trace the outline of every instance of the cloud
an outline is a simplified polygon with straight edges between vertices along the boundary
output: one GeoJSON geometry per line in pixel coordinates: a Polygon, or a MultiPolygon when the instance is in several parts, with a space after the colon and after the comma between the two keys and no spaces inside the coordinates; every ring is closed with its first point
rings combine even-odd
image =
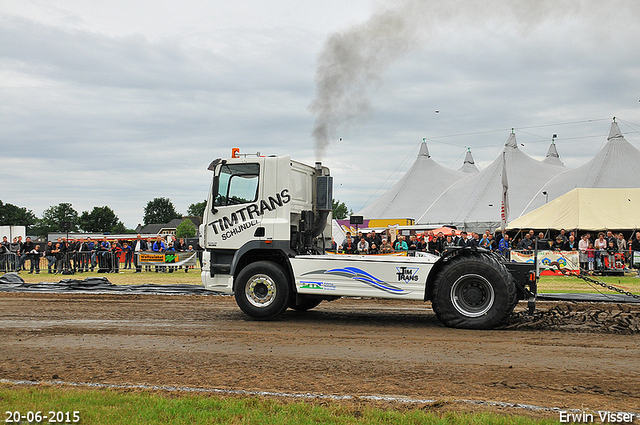
{"type": "Polygon", "coordinates": [[[156,196],[172,197],[179,211],[185,212],[189,204],[205,199],[210,177],[205,168],[212,158],[228,155],[232,146],[241,144],[278,146],[277,153],[287,153],[286,143],[295,143],[290,131],[306,134],[310,124],[305,108],[308,101],[311,75],[298,69],[295,61],[308,54],[307,63],[313,63],[307,39],[294,28],[280,28],[270,31],[248,30],[217,53],[184,44],[179,40],[152,42],[141,36],[115,37],[83,30],[68,30],[21,18],[4,19],[0,28],[0,38],[9,41],[0,45],[0,74],[7,77],[0,85],[3,131],[0,141],[7,173],[0,177],[0,183],[9,188],[2,196],[8,202],[27,205],[37,213],[53,204],[72,201],[81,210],[108,203],[130,227],[142,219],[142,205],[156,196]],[[137,204],[137,214],[133,214],[125,200],[137,204]],[[34,197],[37,192],[52,195],[34,197]],[[125,212],[114,207],[121,203],[125,212]]]}
{"type": "MultiPolygon", "coordinates": [[[[167,3],[147,14],[144,4],[133,1],[114,5],[64,1],[54,11],[34,2],[22,13],[0,12],[0,147],[3,153],[1,180],[3,201],[27,207],[38,214],[51,205],[70,201],[79,212],[108,204],[130,228],[141,222],[145,203],[157,196],[171,197],[179,211],[205,198],[211,177],[205,168],[214,157],[226,157],[235,145],[244,151],[289,155],[308,164],[321,157],[336,179],[335,195],[356,211],[376,192],[392,185],[412,163],[422,138],[426,136],[432,157],[443,165],[458,169],[468,145],[480,166],[486,166],[498,153],[513,126],[526,154],[543,159],[552,133],[558,133],[557,147],[565,164],[575,168],[594,156],[607,133],[612,115],[638,123],[638,87],[640,64],[633,42],[640,34],[636,22],[638,2],[615,0],[604,6],[592,0],[564,1],[394,2],[317,2],[302,6],[285,1],[270,5],[243,0],[241,6],[214,7],[201,2],[174,7],[167,3]],[[327,142],[319,151],[312,136],[314,124],[326,123],[327,142]]],[[[638,147],[636,132],[627,136],[638,147]]]]}
{"type": "MultiPolygon", "coordinates": [[[[638,16],[640,6],[634,1],[617,1],[604,11],[601,2],[569,0],[514,1],[510,0],[486,2],[405,0],[397,2],[386,2],[365,22],[335,33],[328,38],[319,56],[316,74],[316,96],[309,107],[316,120],[312,132],[318,157],[322,157],[330,143],[338,138],[338,133],[372,112],[372,97],[379,91],[391,67],[411,53],[412,63],[423,65],[426,71],[419,74],[424,82],[430,71],[450,79],[439,83],[451,85],[455,95],[454,83],[467,95],[494,94],[497,85],[508,87],[515,82],[532,81],[537,77],[543,88],[546,77],[566,64],[567,47],[571,48],[577,62],[586,59],[607,60],[585,46],[596,46],[604,50],[608,42],[625,41],[612,28],[619,28],[621,20],[627,21],[630,16],[638,16]],[[438,53],[458,65],[451,67],[434,54],[425,57],[415,52],[422,48],[433,50],[438,42],[438,53]],[[615,11],[624,11],[632,15],[619,15],[615,11]],[[487,43],[478,46],[478,39],[487,43]]],[[[517,90],[520,96],[533,95],[553,100],[552,96],[528,84],[517,90]]],[[[615,72],[617,68],[612,64],[608,69],[615,72]]]]}

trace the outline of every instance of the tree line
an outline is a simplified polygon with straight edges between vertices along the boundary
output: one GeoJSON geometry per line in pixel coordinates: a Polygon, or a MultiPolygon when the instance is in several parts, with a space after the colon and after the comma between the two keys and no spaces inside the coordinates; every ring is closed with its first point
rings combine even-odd
{"type": "MultiPolygon", "coordinates": [[[[61,203],[45,209],[41,217],[37,217],[33,212],[25,207],[20,207],[0,200],[0,225],[26,226],[28,235],[45,237],[50,233],[69,231],[73,232],[84,231],[82,232],[120,234],[135,233],[134,229],[128,229],[109,206],[94,207],[91,211],[84,211],[80,213],[73,208],[71,203],[61,203]],[[64,228],[64,223],[68,223],[68,228],[64,228]]],[[[177,218],[182,218],[169,198],[158,197],[148,202],[143,211],[143,225],[166,223],[177,218]]],[[[206,201],[190,204],[185,215],[202,217],[206,206],[206,201]]],[[[190,230],[186,233],[195,235],[195,228],[190,220],[186,220],[193,226],[193,231],[190,230]]],[[[187,223],[184,227],[190,227],[187,223]]]]}
{"type": "MultiPolygon", "coordinates": [[[[31,210],[8,203],[4,203],[0,199],[0,225],[6,225],[25,226],[29,235],[45,237],[50,233],[84,231],[82,232],[120,234],[135,233],[135,230],[126,227],[111,208],[107,206],[95,207],[90,211],[84,211],[80,214],[73,208],[71,203],[62,203],[45,209],[41,217],[37,217],[31,210]],[[64,222],[69,223],[69,229],[61,227],[64,222]]],[[[174,219],[183,217],[177,211],[170,198],[157,197],[147,203],[143,212],[143,225],[167,223],[174,219]]],[[[333,199],[333,219],[343,219],[354,213],[343,202],[333,199]]],[[[191,204],[186,211],[186,216],[203,217],[206,206],[206,200],[191,204]]],[[[177,232],[187,237],[195,236],[195,225],[191,230],[192,224],[188,219],[178,227],[177,232]]]]}

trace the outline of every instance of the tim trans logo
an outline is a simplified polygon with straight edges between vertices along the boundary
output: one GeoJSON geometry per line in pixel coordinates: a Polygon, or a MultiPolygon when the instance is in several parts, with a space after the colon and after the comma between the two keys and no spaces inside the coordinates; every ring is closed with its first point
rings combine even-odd
{"type": "Polygon", "coordinates": [[[418,277],[417,273],[419,270],[419,268],[401,267],[396,267],[397,271],[397,281],[403,281],[406,283],[413,281],[418,281],[418,277]]]}
{"type": "Polygon", "coordinates": [[[226,240],[250,228],[259,224],[259,218],[267,212],[273,211],[292,201],[288,189],[283,189],[280,193],[276,193],[275,197],[269,196],[267,200],[262,200],[258,203],[253,203],[242,207],[226,216],[218,218],[209,223],[216,235],[220,234],[222,240],[226,240]]]}

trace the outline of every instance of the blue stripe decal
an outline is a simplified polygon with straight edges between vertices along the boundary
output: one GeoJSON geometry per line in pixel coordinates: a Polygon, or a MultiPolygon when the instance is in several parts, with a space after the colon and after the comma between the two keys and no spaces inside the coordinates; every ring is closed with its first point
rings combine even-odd
{"type": "Polygon", "coordinates": [[[399,293],[408,293],[404,290],[393,286],[363,270],[355,267],[348,267],[344,268],[327,270],[323,273],[327,274],[331,274],[345,277],[349,276],[353,279],[370,285],[377,288],[388,292],[399,293]]]}

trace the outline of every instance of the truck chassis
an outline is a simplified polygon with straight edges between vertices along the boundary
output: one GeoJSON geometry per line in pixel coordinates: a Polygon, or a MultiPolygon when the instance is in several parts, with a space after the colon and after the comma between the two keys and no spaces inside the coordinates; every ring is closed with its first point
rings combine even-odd
{"type": "Polygon", "coordinates": [[[447,326],[474,329],[485,329],[494,327],[507,318],[519,300],[534,296],[535,278],[532,274],[532,266],[527,264],[506,264],[497,256],[483,250],[466,249],[451,253],[443,257],[431,256],[413,257],[348,255],[307,255],[290,258],[287,262],[279,262],[266,259],[251,262],[239,272],[225,292],[234,294],[237,304],[243,312],[254,319],[267,320],[274,319],[290,308],[300,311],[310,310],[325,300],[333,300],[340,297],[359,297],[430,301],[439,320],[447,326]],[[521,278],[520,282],[515,279],[516,270],[521,278]]]}
{"type": "Polygon", "coordinates": [[[254,319],[267,320],[276,318],[288,308],[304,311],[317,306],[320,302],[346,296],[430,301],[438,318],[447,326],[466,328],[492,328],[510,315],[519,299],[535,300],[535,276],[533,264],[506,263],[502,257],[480,248],[453,249],[440,257],[428,254],[417,256],[325,255],[325,247],[331,240],[332,179],[327,168],[318,163],[312,166],[293,161],[287,156],[242,156],[236,150],[229,160],[216,159],[209,166],[214,176],[200,232],[200,245],[204,248],[202,278],[205,288],[234,295],[240,309],[254,319]]]}

